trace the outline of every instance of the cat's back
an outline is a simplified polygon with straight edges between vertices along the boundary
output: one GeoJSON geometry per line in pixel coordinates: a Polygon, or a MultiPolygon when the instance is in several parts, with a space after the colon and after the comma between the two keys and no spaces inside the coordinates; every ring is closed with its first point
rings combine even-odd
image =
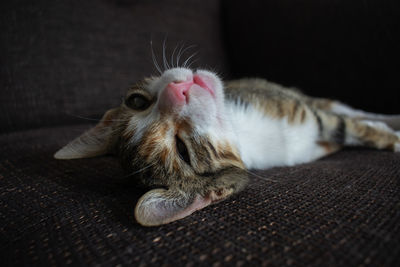
{"type": "Polygon", "coordinates": [[[243,79],[233,80],[225,83],[225,96],[228,101],[242,105],[251,105],[255,107],[266,115],[279,118],[287,117],[291,120],[297,118],[298,112],[305,108],[307,105],[306,96],[301,93],[298,89],[285,87],[276,83],[271,82],[264,79],[256,78],[247,78],[243,79]]]}

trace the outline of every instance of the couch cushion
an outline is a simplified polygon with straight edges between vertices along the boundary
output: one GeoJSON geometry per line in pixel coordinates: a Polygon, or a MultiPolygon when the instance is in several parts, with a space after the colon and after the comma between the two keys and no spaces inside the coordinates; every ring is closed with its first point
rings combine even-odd
{"type": "Polygon", "coordinates": [[[36,1],[19,0],[15,1],[2,1],[0,9],[1,40],[0,59],[0,132],[43,126],[79,122],[78,116],[98,118],[105,110],[119,104],[127,88],[144,77],[155,73],[150,52],[150,42],[153,38],[155,52],[161,61],[162,41],[166,38],[168,56],[177,44],[198,45],[185,53],[184,59],[197,50],[199,52],[197,66],[208,66],[225,73],[226,69],[224,53],[220,33],[219,1],[210,0],[198,1],[191,0],[119,1],[115,0],[61,1],[36,1]]]}
{"type": "Polygon", "coordinates": [[[0,135],[0,237],[3,260],[7,266],[60,265],[68,264],[88,266],[99,265],[105,266],[150,264],[155,265],[166,264],[180,266],[216,263],[229,265],[235,263],[251,266],[265,264],[276,266],[289,265],[345,265],[398,266],[400,250],[400,154],[362,149],[346,150],[313,163],[284,168],[275,168],[265,171],[257,171],[246,190],[228,200],[203,209],[184,219],[161,227],[145,228],[135,223],[133,214],[135,203],[143,192],[135,187],[131,180],[125,177],[116,159],[110,156],[82,160],[60,161],[53,159],[52,155],[57,149],[90,125],[80,125],[72,127],[47,128],[0,135]]]}

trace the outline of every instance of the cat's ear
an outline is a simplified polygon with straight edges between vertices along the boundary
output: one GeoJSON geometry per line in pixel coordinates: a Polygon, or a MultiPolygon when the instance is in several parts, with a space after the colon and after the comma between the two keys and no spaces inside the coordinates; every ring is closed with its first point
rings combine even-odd
{"type": "Polygon", "coordinates": [[[187,195],[178,190],[168,189],[170,190],[162,189],[153,189],[143,195],[139,200],[135,208],[135,217],[137,222],[144,226],[156,226],[169,223],[183,218],[190,215],[197,210],[199,210],[213,203],[224,199],[234,192],[232,189],[226,190],[220,190],[217,192],[211,191],[206,196],[202,196],[199,194],[187,195]]]}
{"type": "Polygon", "coordinates": [[[112,126],[119,113],[119,108],[114,108],[106,112],[98,124],[94,127],[85,132],[80,136],[76,138],[69,143],[54,154],[55,159],[70,159],[85,158],[97,156],[106,154],[111,151],[116,140],[116,136],[113,132],[113,128],[112,126]]]}

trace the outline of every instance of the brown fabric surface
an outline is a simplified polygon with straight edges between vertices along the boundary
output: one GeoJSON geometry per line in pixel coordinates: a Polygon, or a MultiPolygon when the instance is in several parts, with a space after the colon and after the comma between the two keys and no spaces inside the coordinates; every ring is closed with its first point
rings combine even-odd
{"type": "Polygon", "coordinates": [[[286,265],[329,266],[398,266],[400,262],[400,154],[362,149],[353,149],[344,151],[310,164],[284,168],[275,168],[257,173],[245,191],[225,201],[197,212],[187,218],[164,226],[153,228],[145,228],[135,224],[133,213],[135,203],[143,192],[135,187],[123,174],[116,159],[109,156],[90,159],[59,161],[53,159],[52,154],[62,145],[89,126],[83,125],[71,127],[47,128],[0,135],[0,248],[3,266],[42,266],[71,264],[85,266],[96,266],[136,265],[140,263],[157,266],[161,264],[181,266],[186,265],[257,265],[280,266],[286,265]]]}
{"type": "Polygon", "coordinates": [[[141,79],[155,73],[150,52],[150,42],[153,38],[155,52],[161,62],[162,40],[167,39],[168,60],[176,44],[197,45],[185,53],[183,59],[198,50],[197,62],[192,66],[210,67],[223,73],[227,73],[220,32],[219,1],[209,0],[196,1],[192,0],[117,1],[103,0],[73,1],[17,0],[15,1],[1,1],[0,6],[0,63],[0,132],[25,129],[35,127],[81,122],[76,116],[100,118],[105,110],[120,104],[121,98],[129,86],[141,79]]]}

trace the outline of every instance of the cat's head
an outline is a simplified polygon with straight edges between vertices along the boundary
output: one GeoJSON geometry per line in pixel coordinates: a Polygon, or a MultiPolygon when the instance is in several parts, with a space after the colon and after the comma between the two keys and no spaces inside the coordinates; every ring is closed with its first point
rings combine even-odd
{"type": "Polygon", "coordinates": [[[68,159],[97,156],[111,152],[117,152],[124,167],[140,183],[152,189],[140,198],[135,209],[135,216],[138,222],[148,226],[164,224],[187,216],[197,210],[224,199],[244,188],[247,181],[247,175],[235,144],[233,134],[225,109],[224,100],[223,83],[214,73],[203,70],[192,71],[186,68],[175,68],[165,71],[161,76],[148,78],[129,90],[121,106],[108,111],[97,125],[71,142],[54,155],[59,159],[68,159]]]}

